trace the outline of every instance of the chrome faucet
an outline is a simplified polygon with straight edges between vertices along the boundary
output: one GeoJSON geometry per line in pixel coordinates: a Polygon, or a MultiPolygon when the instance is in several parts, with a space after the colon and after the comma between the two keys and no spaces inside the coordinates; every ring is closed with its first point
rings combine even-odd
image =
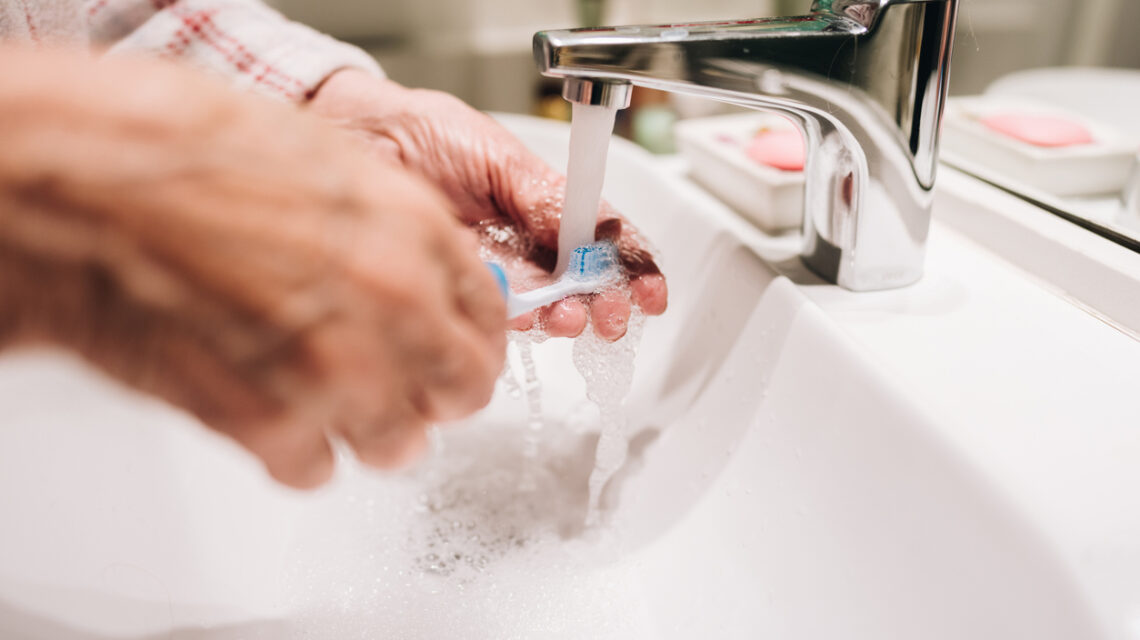
{"type": "Polygon", "coordinates": [[[940,132],[958,0],[817,0],[805,16],[654,26],[632,26],[538,32],[534,38],[534,56],[543,75],[564,78],[563,96],[574,102],[628,107],[630,84],[701,96],[748,107],[780,111],[796,122],[807,143],[803,260],[815,272],[845,288],[857,291],[887,289],[914,283],[921,275],[930,218],[940,132]]]}

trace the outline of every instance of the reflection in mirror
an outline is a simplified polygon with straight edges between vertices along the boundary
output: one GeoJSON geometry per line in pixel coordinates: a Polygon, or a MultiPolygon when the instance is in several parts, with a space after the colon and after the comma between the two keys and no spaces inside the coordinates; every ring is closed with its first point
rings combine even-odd
{"type": "Polygon", "coordinates": [[[1123,0],[963,0],[951,85],[952,99],[947,110],[942,157],[943,161],[1122,245],[1140,251],[1140,214],[1135,206],[1127,206],[1129,188],[1137,179],[1140,124],[1134,116],[1140,96],[1140,42],[1133,37],[1134,27],[1140,23],[1140,3],[1123,0]]]}

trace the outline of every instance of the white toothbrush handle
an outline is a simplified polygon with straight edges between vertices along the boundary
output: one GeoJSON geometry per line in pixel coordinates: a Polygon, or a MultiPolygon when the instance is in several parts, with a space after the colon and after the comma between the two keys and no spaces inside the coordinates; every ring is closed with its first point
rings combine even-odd
{"type": "Polygon", "coordinates": [[[511,293],[507,300],[508,318],[514,318],[533,310],[553,303],[573,295],[587,294],[595,292],[600,284],[596,281],[580,281],[565,277],[552,284],[541,288],[521,293],[511,293]]]}

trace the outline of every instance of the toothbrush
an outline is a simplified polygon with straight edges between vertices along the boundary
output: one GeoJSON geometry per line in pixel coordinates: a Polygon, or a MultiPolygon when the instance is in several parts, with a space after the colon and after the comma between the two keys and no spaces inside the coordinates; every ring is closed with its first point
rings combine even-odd
{"type": "Polygon", "coordinates": [[[553,303],[573,295],[593,293],[617,278],[619,266],[616,247],[610,242],[595,242],[577,247],[571,253],[569,264],[562,277],[550,285],[522,293],[511,292],[504,269],[499,265],[491,262],[485,263],[497,279],[500,289],[507,303],[508,318],[514,318],[533,310],[553,303]]]}

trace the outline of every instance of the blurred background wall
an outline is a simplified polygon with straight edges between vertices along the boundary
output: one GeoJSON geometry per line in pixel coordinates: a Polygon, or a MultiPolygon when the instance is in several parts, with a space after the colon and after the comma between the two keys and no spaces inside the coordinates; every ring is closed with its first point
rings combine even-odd
{"type": "MultiPolygon", "coordinates": [[[[545,88],[534,68],[530,51],[531,34],[538,29],[581,26],[584,20],[598,20],[605,24],[674,22],[806,13],[812,2],[807,0],[270,0],[281,12],[340,38],[356,43],[376,56],[392,78],[410,86],[440,89],[457,95],[480,109],[517,112],[536,112],[545,88]]],[[[1140,67],[1140,0],[962,0],[952,79],[952,93],[978,93],[997,78],[1020,69],[1066,65],[1140,67]]]]}

